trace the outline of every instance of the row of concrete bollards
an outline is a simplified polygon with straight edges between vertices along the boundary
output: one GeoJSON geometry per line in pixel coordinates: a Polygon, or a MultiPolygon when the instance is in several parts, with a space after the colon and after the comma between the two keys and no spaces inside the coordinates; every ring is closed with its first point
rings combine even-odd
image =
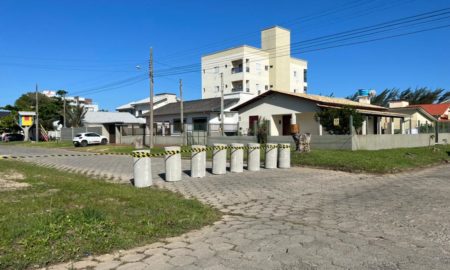
{"type": "MultiPolygon", "coordinates": [[[[244,168],[244,150],[247,150],[247,171],[259,171],[261,166],[260,152],[261,148],[265,149],[265,157],[264,168],[268,169],[283,168],[290,168],[290,144],[267,144],[263,147],[259,144],[255,143],[250,143],[246,146],[240,143],[233,143],[229,146],[222,144],[214,144],[213,147],[207,147],[203,145],[193,145],[191,149],[191,158],[190,175],[194,178],[200,178],[206,176],[206,153],[208,149],[213,149],[212,162],[212,174],[219,175],[226,174],[227,168],[227,149],[230,149],[230,172],[236,173],[243,172],[244,168]]],[[[152,185],[151,160],[150,150],[140,150],[132,152],[139,154],[134,157],[134,185],[137,187],[147,187],[152,185]]],[[[181,152],[181,148],[177,146],[171,147],[165,147],[164,157],[165,167],[165,180],[170,182],[182,180],[181,152]]]]}

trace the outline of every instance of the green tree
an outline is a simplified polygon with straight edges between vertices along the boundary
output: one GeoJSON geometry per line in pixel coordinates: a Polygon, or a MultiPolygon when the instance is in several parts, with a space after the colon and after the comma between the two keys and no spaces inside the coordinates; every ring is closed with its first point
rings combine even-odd
{"type": "Polygon", "coordinates": [[[347,134],[351,134],[350,123],[350,116],[354,117],[353,118],[353,125],[356,130],[358,130],[362,127],[363,119],[362,115],[358,113],[355,109],[349,107],[337,108],[322,109],[320,112],[316,113],[316,118],[329,134],[340,135],[347,134]],[[339,119],[339,124],[335,126],[335,119],[339,119]]]}
{"type": "Polygon", "coordinates": [[[75,105],[77,106],[71,106],[67,109],[66,114],[67,112],[67,122],[68,126],[73,127],[81,127],[83,123],[84,118],[87,111],[84,107],[79,104],[75,105]]]}

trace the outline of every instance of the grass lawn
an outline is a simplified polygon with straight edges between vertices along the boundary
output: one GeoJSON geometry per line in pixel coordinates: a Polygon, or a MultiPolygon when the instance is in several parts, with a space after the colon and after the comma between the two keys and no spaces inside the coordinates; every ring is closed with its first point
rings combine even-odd
{"type": "Polygon", "coordinates": [[[293,153],[292,160],[293,165],[318,167],[353,172],[386,173],[390,173],[425,167],[439,164],[450,161],[449,150],[450,152],[450,145],[445,146],[412,148],[407,148],[383,150],[371,151],[323,150],[314,149],[309,153],[293,153]]]}
{"type": "Polygon", "coordinates": [[[194,229],[198,229],[219,219],[221,215],[215,210],[202,204],[198,200],[186,199],[178,194],[155,188],[136,189],[130,185],[113,184],[79,175],[41,167],[18,161],[0,160],[0,181],[11,180],[21,183],[28,183],[29,187],[13,190],[0,190],[0,269],[22,269],[30,267],[40,267],[59,262],[78,259],[94,254],[101,254],[120,249],[125,249],[155,242],[162,238],[175,236],[194,229]]]}

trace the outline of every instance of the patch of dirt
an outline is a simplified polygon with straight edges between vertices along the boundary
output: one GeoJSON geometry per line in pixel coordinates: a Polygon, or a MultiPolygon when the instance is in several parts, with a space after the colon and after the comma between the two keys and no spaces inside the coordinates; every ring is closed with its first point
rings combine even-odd
{"type": "Polygon", "coordinates": [[[30,184],[18,181],[18,180],[22,180],[25,179],[24,175],[16,171],[11,170],[0,174],[0,192],[4,191],[8,191],[20,189],[29,187],[31,185],[30,184]]]}

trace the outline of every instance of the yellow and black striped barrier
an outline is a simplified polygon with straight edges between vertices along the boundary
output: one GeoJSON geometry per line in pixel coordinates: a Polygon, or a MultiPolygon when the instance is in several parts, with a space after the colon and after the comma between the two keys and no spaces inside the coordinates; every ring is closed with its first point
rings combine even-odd
{"type": "Polygon", "coordinates": [[[242,146],[237,147],[235,146],[218,146],[196,147],[176,151],[172,150],[155,153],[150,153],[142,151],[137,150],[131,153],[107,153],[109,152],[101,153],[72,154],[55,154],[33,155],[0,155],[0,159],[28,159],[39,158],[62,157],[77,157],[100,156],[112,155],[121,156],[130,156],[136,158],[140,158],[161,157],[167,155],[172,155],[184,153],[203,152],[217,150],[226,150],[230,149],[237,150],[272,149],[279,148],[283,149],[290,148],[289,144],[284,145],[280,144],[281,145],[262,145],[258,147],[242,146]]]}

